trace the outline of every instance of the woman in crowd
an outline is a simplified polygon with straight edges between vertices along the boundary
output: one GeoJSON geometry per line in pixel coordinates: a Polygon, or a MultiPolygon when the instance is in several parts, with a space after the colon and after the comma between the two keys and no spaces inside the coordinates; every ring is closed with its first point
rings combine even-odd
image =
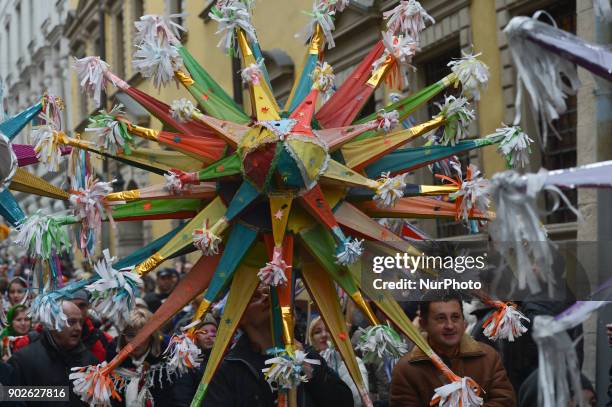
{"type": "Polygon", "coordinates": [[[21,277],[14,277],[9,283],[7,291],[8,296],[9,306],[13,306],[22,303],[26,297],[28,285],[25,279],[21,277]]]}
{"type": "MultiPolygon", "coordinates": [[[[311,323],[309,327],[308,334],[311,344],[315,349],[326,361],[329,367],[333,369],[338,375],[349,387],[352,393],[355,407],[362,407],[362,402],[359,393],[350,375],[346,366],[338,352],[331,348],[330,335],[321,317],[317,317],[311,323]]],[[[357,358],[358,365],[367,391],[369,391],[368,384],[368,376],[366,368],[362,360],[357,358]]]]}
{"type": "Polygon", "coordinates": [[[7,321],[7,325],[0,334],[1,341],[0,345],[2,349],[1,353],[3,361],[6,361],[16,351],[29,343],[29,337],[27,336],[30,332],[31,328],[31,321],[27,314],[28,310],[26,306],[21,304],[17,304],[10,308],[6,315],[7,321]]]}
{"type": "MultiPolygon", "coordinates": [[[[121,402],[113,401],[113,406],[147,406],[152,404],[162,406],[173,405],[172,396],[172,383],[168,381],[168,376],[161,355],[167,344],[162,335],[157,331],[142,345],[134,349],[130,356],[114,371],[125,380],[125,385],[121,391],[121,402]]],[[[107,352],[107,361],[113,360],[118,351],[134,339],[137,334],[145,325],[152,316],[151,312],[142,308],[135,308],[132,312],[129,320],[122,332],[110,346],[107,352]]]]}
{"type": "Polygon", "coordinates": [[[216,336],[218,323],[211,314],[207,314],[197,328],[195,338],[195,342],[201,351],[202,361],[199,367],[195,369],[191,369],[176,380],[174,387],[174,402],[176,407],[189,407],[203,376],[216,336]]]}

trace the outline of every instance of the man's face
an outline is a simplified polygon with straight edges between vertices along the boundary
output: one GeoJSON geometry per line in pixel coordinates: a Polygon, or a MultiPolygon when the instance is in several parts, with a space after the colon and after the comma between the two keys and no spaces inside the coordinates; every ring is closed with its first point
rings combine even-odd
{"type": "Polygon", "coordinates": [[[197,341],[197,345],[203,350],[211,349],[213,347],[217,332],[217,327],[212,324],[206,324],[201,327],[201,329],[197,331],[197,335],[196,337],[197,341]]]}
{"type": "Polygon", "coordinates": [[[76,305],[68,301],[64,301],[62,308],[67,318],[68,326],[61,331],[51,331],[54,340],[60,349],[69,350],[75,348],[79,343],[81,339],[83,320],[81,310],[76,305]]]}
{"type": "Polygon", "coordinates": [[[168,275],[158,276],[157,281],[157,285],[160,292],[166,294],[172,291],[177,282],[177,278],[175,274],[172,274],[168,275]]]}
{"type": "Polygon", "coordinates": [[[269,316],[270,304],[269,299],[270,291],[269,286],[260,285],[255,291],[251,300],[247,306],[242,319],[243,323],[247,323],[253,326],[264,326],[269,323],[270,314],[269,316]]]}
{"type": "Polygon", "coordinates": [[[80,299],[74,299],[70,301],[77,306],[80,310],[82,315],[82,317],[85,321],[88,315],[89,304],[87,301],[80,299]]]}
{"type": "Polygon", "coordinates": [[[426,320],[421,320],[422,327],[427,332],[430,343],[434,346],[443,350],[455,348],[459,343],[465,331],[466,327],[460,303],[456,300],[452,300],[447,302],[431,302],[429,305],[429,313],[426,320]]]}

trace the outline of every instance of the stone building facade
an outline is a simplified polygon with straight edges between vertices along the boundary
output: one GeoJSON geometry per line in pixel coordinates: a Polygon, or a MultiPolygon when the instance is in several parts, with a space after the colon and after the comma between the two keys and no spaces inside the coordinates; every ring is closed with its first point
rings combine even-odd
{"type": "MultiPolygon", "coordinates": [[[[68,74],[70,65],[68,43],[63,34],[63,30],[69,5],[68,0],[59,0],[51,2],[38,2],[34,0],[0,0],[0,81],[3,85],[5,114],[12,115],[39,101],[45,91],[53,95],[61,97],[68,107],[71,103],[71,91],[68,74]]],[[[18,193],[16,196],[27,213],[31,213],[41,207],[49,213],[65,209],[64,202],[18,193]]],[[[47,173],[40,165],[38,169],[29,166],[28,170],[56,185],[61,185],[65,179],[61,171],[57,173],[47,173]]],[[[15,143],[31,143],[29,126],[15,138],[15,143]]],[[[71,120],[71,112],[66,109],[63,113],[62,122],[68,124],[71,120]]]]}

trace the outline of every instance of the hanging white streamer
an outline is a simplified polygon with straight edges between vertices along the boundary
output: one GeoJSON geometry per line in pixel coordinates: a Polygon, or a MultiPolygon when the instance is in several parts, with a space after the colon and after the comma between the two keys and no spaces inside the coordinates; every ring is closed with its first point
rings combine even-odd
{"type": "Polygon", "coordinates": [[[514,125],[519,125],[521,120],[522,92],[524,86],[530,97],[531,109],[542,124],[542,142],[546,145],[549,126],[558,137],[559,135],[553,125],[553,121],[559,118],[567,109],[566,99],[568,95],[575,95],[580,84],[575,65],[571,62],[541,47],[527,39],[527,33],[532,30],[551,27],[549,25],[528,17],[513,17],[504,30],[508,40],[508,44],[517,72],[517,91],[515,103],[515,112],[514,125]]]}
{"type": "Polygon", "coordinates": [[[605,21],[612,21],[612,8],[610,0],[595,0],[593,5],[595,10],[595,15],[601,19],[605,21]]]}
{"type": "Polygon", "coordinates": [[[497,249],[504,258],[516,258],[516,270],[519,290],[527,288],[534,294],[541,290],[540,280],[547,284],[549,295],[552,295],[553,285],[552,271],[553,259],[551,243],[548,239],[546,230],[540,220],[536,202],[537,194],[541,191],[546,190],[554,200],[552,212],[559,208],[561,201],[581,219],[579,212],[573,207],[565,195],[555,185],[546,185],[547,171],[542,169],[536,174],[527,174],[522,176],[514,171],[508,171],[496,174],[492,177],[490,194],[496,208],[496,216],[489,226],[490,235],[497,245],[497,249]]]}
{"type": "MultiPolygon", "coordinates": [[[[544,407],[553,407],[569,405],[571,394],[580,395],[582,391],[580,376],[580,370],[575,345],[566,331],[582,323],[595,311],[601,307],[607,305],[610,301],[583,301],[577,303],[559,316],[555,317],[544,315],[539,315],[535,317],[532,330],[532,335],[538,347],[538,405],[544,407]]],[[[584,406],[582,397],[574,397],[574,405],[584,406]]]]}

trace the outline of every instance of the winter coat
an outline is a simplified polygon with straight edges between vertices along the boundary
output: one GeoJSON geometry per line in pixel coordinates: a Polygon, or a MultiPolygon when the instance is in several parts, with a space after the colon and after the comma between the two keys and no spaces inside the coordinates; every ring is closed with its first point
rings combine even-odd
{"type": "MultiPolygon", "coordinates": [[[[266,367],[264,362],[271,356],[261,354],[252,350],[247,336],[243,335],[221,364],[206,392],[202,405],[220,407],[275,407],[277,393],[273,391],[265,379],[262,370],[266,367]]],[[[312,365],[313,375],[308,381],[298,387],[297,396],[297,407],[321,407],[325,406],[340,407],[348,407],[353,406],[353,399],[349,387],[328,367],[323,359],[315,352],[308,352],[307,358],[320,360],[321,365],[312,365]]]]}
{"type": "Polygon", "coordinates": [[[202,353],[202,361],[199,367],[195,369],[191,369],[186,373],[182,375],[174,381],[173,392],[174,396],[173,397],[174,406],[179,407],[189,407],[200,383],[205,370],[208,359],[210,355],[210,350],[202,353]]]}
{"type": "MultiPolygon", "coordinates": [[[[81,402],[78,396],[73,393],[69,376],[72,367],[80,367],[97,364],[98,360],[90,353],[81,342],[73,349],[69,351],[59,349],[48,331],[44,331],[39,339],[13,354],[8,362],[14,369],[13,376],[14,386],[70,386],[69,402],[53,402],[57,406],[82,406],[87,404],[81,402]]],[[[29,402],[24,405],[41,405],[46,403],[35,403],[29,402]]]]}
{"type": "MultiPolygon", "coordinates": [[[[332,351],[327,358],[323,352],[321,353],[330,368],[337,373],[341,380],[348,385],[353,396],[354,406],[357,407],[362,407],[362,401],[357,388],[340,354],[336,351],[332,351]]],[[[369,392],[368,372],[363,362],[360,358],[357,358],[357,363],[365,386],[365,390],[369,392]]]]}
{"type": "MultiPolygon", "coordinates": [[[[481,386],[485,407],[516,407],[516,396],[497,352],[489,346],[478,342],[465,333],[460,342],[458,355],[448,358],[442,358],[452,371],[460,377],[470,377],[481,386]]],[[[447,380],[420,349],[415,347],[411,352],[400,359],[393,371],[390,394],[390,407],[421,406],[429,406],[436,388],[449,384],[447,380]]]]}

